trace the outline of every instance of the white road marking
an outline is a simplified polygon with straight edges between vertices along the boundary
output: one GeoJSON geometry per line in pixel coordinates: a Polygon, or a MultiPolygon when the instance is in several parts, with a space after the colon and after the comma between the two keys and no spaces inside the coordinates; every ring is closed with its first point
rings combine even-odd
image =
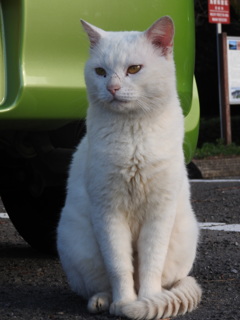
{"type": "Polygon", "coordinates": [[[207,222],[203,223],[199,223],[200,228],[203,229],[215,230],[222,231],[240,232],[240,224],[228,224],[222,223],[207,222]]]}
{"type": "Polygon", "coordinates": [[[6,219],[10,218],[9,217],[7,213],[0,213],[0,218],[6,219]]]}

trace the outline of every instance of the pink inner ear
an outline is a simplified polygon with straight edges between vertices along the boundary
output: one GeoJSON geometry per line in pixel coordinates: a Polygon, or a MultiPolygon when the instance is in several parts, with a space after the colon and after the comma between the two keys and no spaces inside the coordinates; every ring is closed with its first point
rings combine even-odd
{"type": "Polygon", "coordinates": [[[146,31],[146,35],[148,39],[152,42],[152,44],[159,48],[161,47],[163,49],[163,53],[165,54],[170,51],[171,51],[171,47],[173,46],[174,28],[173,22],[172,19],[166,16],[158,20],[146,31]]]}

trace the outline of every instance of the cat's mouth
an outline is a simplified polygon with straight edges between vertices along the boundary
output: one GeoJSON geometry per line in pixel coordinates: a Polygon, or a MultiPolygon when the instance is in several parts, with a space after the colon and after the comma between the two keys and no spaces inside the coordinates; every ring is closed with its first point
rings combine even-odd
{"type": "Polygon", "coordinates": [[[134,104],[131,103],[132,101],[115,97],[108,103],[108,107],[113,110],[117,112],[124,113],[131,111],[134,109],[134,104]]]}
{"type": "Polygon", "coordinates": [[[124,103],[125,104],[129,102],[128,100],[122,99],[118,97],[115,96],[115,98],[114,96],[110,102],[112,104],[123,104],[124,103]]]}

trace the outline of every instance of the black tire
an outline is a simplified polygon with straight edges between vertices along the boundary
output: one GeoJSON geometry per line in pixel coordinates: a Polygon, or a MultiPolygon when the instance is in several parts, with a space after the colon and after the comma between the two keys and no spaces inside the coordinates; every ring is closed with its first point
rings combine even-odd
{"type": "Polygon", "coordinates": [[[36,250],[48,253],[56,253],[56,229],[59,219],[60,213],[65,201],[65,187],[49,187],[44,190],[40,196],[35,197],[25,188],[9,188],[2,190],[1,197],[6,210],[13,224],[21,236],[36,250]]]}
{"type": "Polygon", "coordinates": [[[197,167],[195,163],[191,162],[188,165],[187,163],[187,167],[188,175],[189,179],[203,179],[202,174],[198,167],[197,167]]]}

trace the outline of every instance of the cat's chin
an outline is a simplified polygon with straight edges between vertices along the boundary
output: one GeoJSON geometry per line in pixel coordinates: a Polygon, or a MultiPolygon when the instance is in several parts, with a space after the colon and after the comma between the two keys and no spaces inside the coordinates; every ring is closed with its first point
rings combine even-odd
{"type": "Polygon", "coordinates": [[[113,99],[113,100],[107,103],[106,106],[107,108],[112,110],[116,112],[122,113],[126,113],[131,112],[136,110],[135,103],[132,101],[116,99],[113,99]]]}

